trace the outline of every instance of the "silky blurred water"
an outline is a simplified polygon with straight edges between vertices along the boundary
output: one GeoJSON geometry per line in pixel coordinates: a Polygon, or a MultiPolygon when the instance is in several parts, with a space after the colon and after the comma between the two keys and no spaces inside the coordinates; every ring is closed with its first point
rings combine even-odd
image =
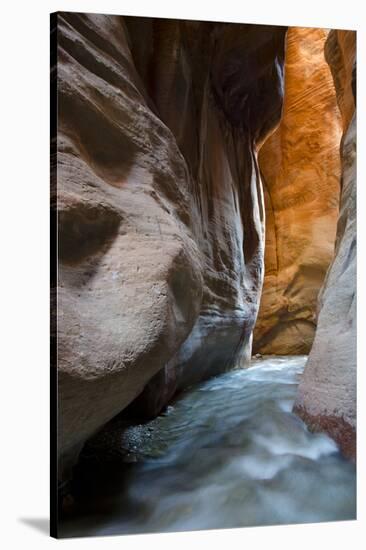
{"type": "Polygon", "coordinates": [[[201,384],[187,391],[163,414],[147,424],[133,426],[121,434],[121,444],[130,451],[125,457],[132,463],[111,468],[101,480],[93,477],[90,482],[93,486],[76,510],[61,520],[60,536],[75,536],[159,532],[344,520],[356,518],[356,466],[342,458],[335,443],[327,435],[310,433],[302,421],[291,412],[298,383],[306,360],[305,356],[290,357],[269,357],[253,361],[251,368],[231,371],[201,384]]]}

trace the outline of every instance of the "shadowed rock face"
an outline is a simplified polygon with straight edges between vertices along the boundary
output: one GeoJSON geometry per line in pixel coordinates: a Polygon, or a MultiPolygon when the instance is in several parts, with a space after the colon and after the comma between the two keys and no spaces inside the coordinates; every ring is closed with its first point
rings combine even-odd
{"type": "Polygon", "coordinates": [[[325,59],[324,50],[329,30],[291,27],[287,34],[285,77],[285,95],[283,113],[280,125],[266,142],[260,152],[259,161],[264,189],[266,216],[265,276],[258,318],[253,337],[253,352],[267,354],[308,354],[314,338],[316,324],[317,297],[333,255],[339,204],[340,182],[340,161],[339,148],[342,131],[342,122],[337,103],[337,99],[331,71],[325,59]]]}
{"type": "Polygon", "coordinates": [[[282,75],[285,28],[62,13],[58,15],[58,111],[57,204],[59,217],[58,364],[60,478],[66,480],[85,440],[144,392],[134,405],[142,415],[156,415],[178,389],[230,367],[251,354],[251,334],[255,323],[263,274],[263,200],[257,160],[257,149],[279,120],[283,94],[282,75]]]}
{"type": "Polygon", "coordinates": [[[307,422],[312,429],[327,431],[340,445],[345,455],[354,458],[356,451],[356,285],[356,119],[354,90],[355,74],[355,33],[351,31],[331,31],[326,46],[326,56],[332,70],[344,127],[341,150],[342,170],[342,185],[336,241],[335,257],[327,273],[325,282],[319,297],[319,310],[318,323],[315,338],[298,392],[294,410],[307,422]]]}

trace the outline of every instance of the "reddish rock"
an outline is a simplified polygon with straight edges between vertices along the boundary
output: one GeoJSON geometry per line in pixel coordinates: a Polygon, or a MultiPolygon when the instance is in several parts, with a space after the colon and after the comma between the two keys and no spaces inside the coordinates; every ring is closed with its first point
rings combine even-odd
{"type": "Polygon", "coordinates": [[[324,57],[324,47],[329,31],[324,29],[290,27],[287,34],[285,73],[285,94],[282,120],[278,128],[261,148],[259,161],[264,189],[266,212],[265,275],[259,313],[253,339],[253,351],[265,354],[308,354],[314,339],[316,324],[317,296],[334,253],[334,244],[338,214],[340,183],[340,161],[339,148],[342,131],[342,123],[331,71],[324,57]]]}

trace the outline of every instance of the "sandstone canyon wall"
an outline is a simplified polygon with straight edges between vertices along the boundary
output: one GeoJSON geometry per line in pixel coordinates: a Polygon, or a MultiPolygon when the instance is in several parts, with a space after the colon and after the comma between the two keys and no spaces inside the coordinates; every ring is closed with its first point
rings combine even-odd
{"type": "Polygon", "coordinates": [[[266,212],[265,277],[258,318],[253,339],[253,352],[265,354],[309,354],[315,333],[316,323],[317,297],[333,255],[339,203],[340,183],[340,160],[339,149],[342,127],[332,75],[323,52],[329,31],[322,29],[290,27],[287,34],[285,73],[285,92],[283,114],[280,125],[264,145],[259,154],[259,161],[264,189],[266,212]]]}
{"type": "Polygon", "coordinates": [[[264,208],[257,158],[258,147],[279,122],[282,107],[285,28],[61,13],[57,15],[58,65],[57,203],[59,226],[58,318],[59,478],[66,480],[85,440],[142,394],[135,407],[144,415],[156,414],[176,391],[196,381],[223,370],[250,356],[252,332],[256,318],[263,276],[264,208]]]}
{"type": "Polygon", "coordinates": [[[342,170],[342,185],[336,242],[335,257],[328,271],[319,299],[319,310],[318,323],[315,338],[298,392],[294,410],[306,421],[313,430],[327,431],[340,445],[345,455],[354,458],[356,451],[356,361],[357,357],[356,338],[356,113],[355,109],[356,71],[355,55],[356,33],[351,31],[331,31],[326,46],[326,56],[333,74],[339,105],[342,115],[344,133],[341,148],[342,170]]]}

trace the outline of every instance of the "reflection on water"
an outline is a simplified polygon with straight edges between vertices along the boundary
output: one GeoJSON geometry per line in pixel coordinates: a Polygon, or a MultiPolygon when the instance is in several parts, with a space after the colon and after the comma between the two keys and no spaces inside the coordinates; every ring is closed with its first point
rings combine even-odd
{"type": "Polygon", "coordinates": [[[306,360],[305,356],[291,357],[270,357],[254,361],[251,369],[231,371],[201,384],[183,394],[163,415],[144,425],[133,426],[118,435],[122,446],[130,450],[126,458],[130,463],[111,468],[100,477],[92,474],[87,481],[88,493],[76,511],[61,521],[60,536],[77,536],[191,530],[355,519],[355,465],[342,459],[334,442],[326,435],[309,433],[302,421],[291,413],[298,382],[306,360]]]}

